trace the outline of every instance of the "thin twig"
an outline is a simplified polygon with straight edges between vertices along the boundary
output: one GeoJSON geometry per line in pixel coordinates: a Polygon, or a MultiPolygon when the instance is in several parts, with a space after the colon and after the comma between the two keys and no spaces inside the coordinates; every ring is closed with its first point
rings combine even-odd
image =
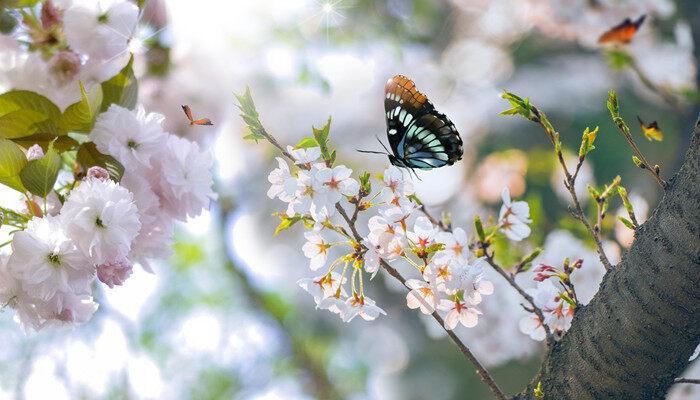
{"type": "Polygon", "coordinates": [[[681,378],[678,378],[673,382],[677,383],[696,384],[700,384],[700,379],[681,378]]]}
{"type": "Polygon", "coordinates": [[[543,311],[535,304],[534,298],[518,285],[513,275],[510,274],[498,265],[493,258],[493,255],[486,254],[486,259],[489,265],[505,279],[531,306],[532,310],[541,322],[546,334],[546,344],[551,347],[554,341],[554,338],[549,327],[545,322],[543,311]]]}
{"type": "Polygon", "coordinates": [[[558,133],[553,131],[550,125],[543,122],[545,118],[544,113],[538,110],[538,117],[536,121],[545,131],[557,151],[557,158],[561,166],[565,176],[565,186],[571,195],[574,207],[573,213],[576,218],[583,223],[589,233],[594,239],[599,257],[606,270],[610,270],[612,266],[604,250],[599,233],[595,231],[586,217],[575,190],[575,183],[582,160],[578,162],[574,176],[570,173],[565,161],[560,147],[556,145],[555,137],[558,137],[558,133]]]}

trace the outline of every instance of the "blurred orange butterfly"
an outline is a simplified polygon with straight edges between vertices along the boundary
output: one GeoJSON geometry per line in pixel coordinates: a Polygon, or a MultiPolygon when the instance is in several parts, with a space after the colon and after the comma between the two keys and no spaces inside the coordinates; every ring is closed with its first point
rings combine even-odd
{"type": "Polygon", "coordinates": [[[641,26],[646,18],[646,14],[642,14],[636,21],[632,21],[630,18],[626,18],[623,22],[615,26],[601,35],[597,42],[601,44],[614,43],[619,43],[626,44],[630,42],[641,26]]]}
{"type": "Polygon", "coordinates": [[[209,126],[213,125],[213,124],[210,119],[206,118],[205,118],[194,120],[192,114],[191,108],[187,105],[183,105],[181,106],[188,119],[191,126],[197,125],[204,126],[209,126]]]}

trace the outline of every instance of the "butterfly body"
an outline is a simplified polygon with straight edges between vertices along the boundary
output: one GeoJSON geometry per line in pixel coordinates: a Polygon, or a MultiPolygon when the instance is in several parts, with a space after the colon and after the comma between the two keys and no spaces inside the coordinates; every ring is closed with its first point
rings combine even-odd
{"type": "Polygon", "coordinates": [[[626,18],[624,21],[602,34],[597,42],[601,44],[612,43],[628,44],[633,38],[643,23],[647,15],[641,15],[636,21],[632,21],[630,18],[626,18]]]}
{"type": "Polygon", "coordinates": [[[389,80],[385,87],[385,107],[387,126],[387,134],[391,149],[393,154],[388,155],[391,163],[397,167],[426,170],[453,164],[461,159],[463,152],[461,139],[453,123],[443,114],[438,112],[426,96],[417,90],[414,83],[408,78],[401,75],[397,75],[389,80]]]}
{"type": "Polygon", "coordinates": [[[194,125],[205,126],[209,126],[213,125],[212,121],[210,119],[206,118],[199,119],[195,120],[192,113],[190,106],[186,105],[181,106],[185,114],[188,119],[190,126],[196,126],[194,125]]]}

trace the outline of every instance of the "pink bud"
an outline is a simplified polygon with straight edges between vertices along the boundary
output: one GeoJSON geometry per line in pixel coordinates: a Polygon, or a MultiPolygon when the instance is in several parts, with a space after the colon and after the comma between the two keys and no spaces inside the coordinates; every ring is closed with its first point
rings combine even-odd
{"type": "Polygon", "coordinates": [[[541,265],[536,268],[535,268],[534,272],[556,272],[556,270],[554,267],[543,264],[541,264],[541,265]]]}
{"type": "Polygon", "coordinates": [[[55,319],[65,322],[73,322],[74,320],[72,310],[68,308],[64,309],[62,312],[57,315],[56,315],[55,319]]]}
{"type": "Polygon", "coordinates": [[[550,276],[551,275],[547,275],[540,273],[538,273],[534,278],[535,281],[540,282],[541,282],[549,278],[550,276]]]}
{"type": "Polygon", "coordinates": [[[60,22],[60,14],[58,10],[54,5],[52,0],[46,0],[42,6],[41,11],[41,20],[42,26],[45,30],[49,30],[60,22]]]}
{"type": "Polygon", "coordinates": [[[27,151],[26,156],[28,161],[36,160],[40,159],[44,157],[44,152],[42,148],[37,144],[33,144],[27,151]]]}
{"type": "Polygon", "coordinates": [[[105,168],[98,166],[93,166],[88,169],[87,173],[87,177],[91,178],[95,178],[102,181],[105,181],[109,179],[109,173],[105,168]]]}
{"type": "Polygon", "coordinates": [[[97,266],[97,276],[100,281],[104,283],[110,288],[112,288],[116,285],[122,285],[131,274],[132,272],[132,265],[129,260],[124,257],[119,258],[119,259],[97,266]]]}

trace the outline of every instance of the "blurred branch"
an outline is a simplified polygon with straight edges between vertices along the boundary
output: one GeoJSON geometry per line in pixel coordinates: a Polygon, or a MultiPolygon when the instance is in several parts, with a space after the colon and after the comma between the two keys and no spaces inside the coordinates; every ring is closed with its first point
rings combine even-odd
{"type": "Polygon", "coordinates": [[[634,57],[630,56],[629,67],[635,74],[643,85],[648,89],[662,98],[664,102],[680,114],[684,114],[686,111],[684,106],[672,92],[665,88],[661,87],[652,81],[640,67],[638,63],[634,57]]]}
{"type": "Polygon", "coordinates": [[[285,320],[284,315],[272,309],[266,298],[266,293],[256,288],[249,278],[247,274],[240,270],[230,255],[228,244],[229,243],[226,224],[234,209],[232,199],[222,196],[219,201],[220,213],[217,222],[219,233],[215,236],[220,239],[223,251],[225,269],[240,285],[251,306],[256,310],[263,313],[276,322],[291,348],[294,364],[308,375],[312,382],[310,392],[318,399],[342,399],[343,397],[338,391],[330,380],[326,372],[325,366],[310,354],[301,334],[287,324],[285,320]]]}
{"type": "Polygon", "coordinates": [[[678,378],[673,382],[677,383],[696,384],[700,384],[700,379],[679,378],[678,378]]]}

